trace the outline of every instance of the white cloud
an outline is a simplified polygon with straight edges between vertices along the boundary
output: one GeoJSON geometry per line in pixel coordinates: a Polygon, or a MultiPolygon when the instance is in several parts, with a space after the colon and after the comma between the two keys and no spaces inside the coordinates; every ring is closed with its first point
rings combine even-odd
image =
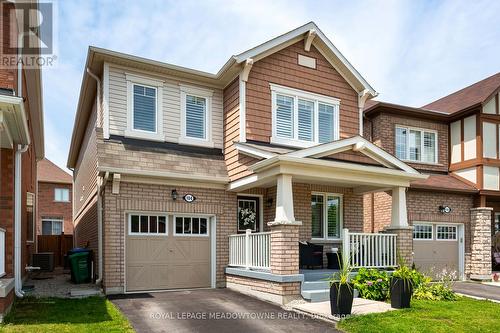
{"type": "Polygon", "coordinates": [[[380,94],[380,99],[400,103],[419,106],[487,76],[500,71],[500,31],[497,17],[500,10],[500,1],[388,1],[372,0],[352,2],[323,0],[319,1],[229,1],[219,0],[197,1],[163,1],[159,0],[141,1],[88,1],[64,0],[59,3],[59,67],[44,71],[44,89],[46,144],[46,156],[61,166],[65,165],[77,102],[88,46],[93,45],[215,73],[229,57],[312,20],[316,22],[323,31],[380,94]]]}

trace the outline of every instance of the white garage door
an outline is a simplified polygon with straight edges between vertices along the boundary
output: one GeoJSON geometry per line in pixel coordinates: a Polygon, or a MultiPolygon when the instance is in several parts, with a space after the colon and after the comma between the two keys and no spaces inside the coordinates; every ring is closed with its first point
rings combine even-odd
{"type": "Polygon", "coordinates": [[[442,224],[434,223],[414,223],[413,238],[414,262],[416,266],[419,270],[436,278],[438,273],[445,269],[449,271],[456,271],[458,275],[460,267],[459,262],[460,257],[459,254],[459,225],[442,224]]]}
{"type": "Polygon", "coordinates": [[[209,230],[210,219],[206,216],[179,216],[155,215],[138,213],[127,216],[126,265],[126,291],[135,291],[211,287],[211,246],[209,230]]]}

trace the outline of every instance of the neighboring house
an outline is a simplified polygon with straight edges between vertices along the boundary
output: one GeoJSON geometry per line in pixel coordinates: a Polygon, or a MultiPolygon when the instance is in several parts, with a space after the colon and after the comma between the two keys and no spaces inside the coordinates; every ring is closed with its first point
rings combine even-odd
{"type": "MultiPolygon", "coordinates": [[[[363,114],[365,103],[378,94],[312,22],[228,59],[218,73],[212,74],[93,47],[89,48],[67,165],[73,170],[75,236],[76,246],[88,244],[98,253],[96,270],[106,294],[165,289],[226,286],[281,303],[300,295],[304,277],[299,270],[299,240],[340,248],[356,266],[390,267],[396,264],[396,254],[413,263],[412,227],[408,225],[406,193],[413,181],[427,183],[429,177],[416,170],[416,165],[402,161],[367,139],[363,114]],[[391,193],[387,218],[389,234],[371,233],[366,206],[371,193],[391,193]]],[[[460,274],[473,274],[476,266],[468,265],[460,274]]],[[[422,211],[428,210],[425,196],[420,203],[422,211]]]]}
{"type": "MultiPolygon", "coordinates": [[[[412,182],[407,195],[408,219],[414,228],[413,239],[414,262],[425,269],[451,267],[470,272],[470,278],[491,279],[491,246],[492,236],[500,232],[500,182],[499,175],[500,157],[499,144],[500,115],[499,106],[500,72],[485,79],[420,108],[414,108],[382,102],[370,101],[365,109],[365,135],[370,140],[423,173],[429,174],[429,179],[412,182]],[[451,211],[444,211],[445,207],[449,207],[451,211]]],[[[378,232],[390,223],[390,193],[381,192],[365,196],[365,231],[378,232]]]]}
{"type": "MultiPolygon", "coordinates": [[[[40,68],[26,68],[21,65],[13,67],[7,66],[3,59],[20,55],[11,53],[14,49],[19,49],[17,27],[23,19],[23,11],[14,11],[16,5],[12,2],[0,1],[2,16],[0,20],[2,33],[0,51],[2,62],[0,69],[0,220],[0,321],[9,310],[16,296],[22,296],[22,279],[28,274],[24,268],[30,264],[31,254],[35,252],[36,230],[35,225],[36,195],[36,162],[44,157],[41,73],[40,68]]],[[[38,41],[25,37],[23,45],[37,45],[38,41]]]]}
{"type": "Polygon", "coordinates": [[[38,182],[38,203],[37,226],[37,235],[50,235],[73,234],[72,203],[72,176],[46,158],[38,162],[37,166],[38,182]]]}

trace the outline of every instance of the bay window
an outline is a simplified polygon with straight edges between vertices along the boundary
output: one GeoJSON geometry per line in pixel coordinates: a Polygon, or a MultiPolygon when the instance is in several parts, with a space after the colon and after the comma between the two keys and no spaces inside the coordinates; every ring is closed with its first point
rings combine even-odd
{"type": "Polygon", "coordinates": [[[395,139],[395,147],[396,155],[399,159],[414,162],[433,163],[437,163],[438,159],[437,134],[435,131],[414,128],[401,126],[396,126],[395,139]]]}
{"type": "Polygon", "coordinates": [[[320,193],[313,193],[311,196],[311,208],[312,214],[311,221],[312,221],[311,228],[311,234],[313,239],[337,239],[341,237],[342,223],[342,196],[338,194],[320,193]]]}
{"type": "Polygon", "coordinates": [[[339,139],[339,100],[331,97],[316,94],[276,85],[271,83],[273,120],[271,141],[274,143],[302,147],[309,147],[321,143],[326,143],[339,139]]]}

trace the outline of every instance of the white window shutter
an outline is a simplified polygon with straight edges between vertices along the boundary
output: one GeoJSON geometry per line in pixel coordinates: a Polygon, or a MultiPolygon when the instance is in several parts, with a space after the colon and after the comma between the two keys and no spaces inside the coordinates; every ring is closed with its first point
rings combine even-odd
{"type": "Polygon", "coordinates": [[[133,89],[133,129],[151,132],[156,132],[156,89],[144,86],[134,84],[133,89]]]}
{"type": "Polygon", "coordinates": [[[189,95],[186,95],[186,117],[185,121],[186,127],[186,137],[201,139],[206,139],[206,122],[207,106],[207,102],[206,98],[189,95]]]}
{"type": "Polygon", "coordinates": [[[305,100],[298,99],[298,140],[313,141],[314,108],[314,102],[305,100]]]}
{"type": "Polygon", "coordinates": [[[293,97],[286,96],[277,94],[276,99],[276,132],[277,136],[285,138],[293,138],[293,130],[294,126],[293,122],[294,114],[293,110],[294,108],[294,101],[293,97]]]}
{"type": "Polygon", "coordinates": [[[333,141],[335,139],[334,132],[335,123],[334,114],[335,113],[334,106],[329,104],[319,103],[319,110],[318,114],[319,122],[319,143],[325,143],[333,141]]]}

